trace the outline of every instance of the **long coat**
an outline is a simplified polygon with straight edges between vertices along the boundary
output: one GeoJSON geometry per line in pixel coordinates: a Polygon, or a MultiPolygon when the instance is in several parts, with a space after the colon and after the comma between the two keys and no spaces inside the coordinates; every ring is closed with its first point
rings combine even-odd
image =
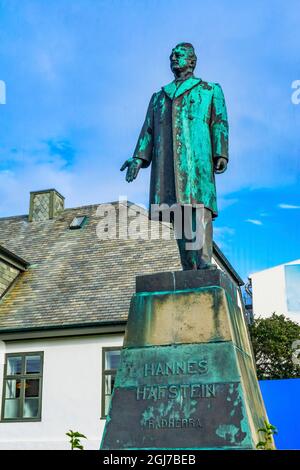
{"type": "Polygon", "coordinates": [[[212,211],[213,217],[217,217],[217,208],[214,169],[214,159],[218,157],[224,157],[228,160],[228,127],[226,107],[222,90],[219,84],[205,82],[198,78],[190,77],[178,86],[173,82],[165,86],[151,98],[144,124],[141,131],[133,157],[143,159],[143,167],[148,167],[152,161],[150,191],[150,204],[201,204],[212,211]]]}

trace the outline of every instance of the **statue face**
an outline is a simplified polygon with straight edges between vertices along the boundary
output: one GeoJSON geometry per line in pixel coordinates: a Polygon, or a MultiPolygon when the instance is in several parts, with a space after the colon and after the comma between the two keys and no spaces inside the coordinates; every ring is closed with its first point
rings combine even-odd
{"type": "Polygon", "coordinates": [[[195,66],[195,59],[194,57],[189,54],[191,54],[191,50],[185,46],[179,45],[172,50],[170,57],[171,67],[172,72],[176,75],[190,69],[192,72],[195,66]]]}

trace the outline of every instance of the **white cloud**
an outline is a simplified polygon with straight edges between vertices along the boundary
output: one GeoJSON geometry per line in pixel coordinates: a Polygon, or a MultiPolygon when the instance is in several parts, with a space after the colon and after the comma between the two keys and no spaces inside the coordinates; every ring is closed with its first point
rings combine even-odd
{"type": "Polygon", "coordinates": [[[300,206],[298,205],[294,205],[281,203],[281,204],[278,205],[279,208],[284,209],[300,209],[300,206]]]}
{"type": "Polygon", "coordinates": [[[261,218],[262,217],[268,217],[270,214],[266,212],[263,212],[259,214],[261,218]]]}
{"type": "Polygon", "coordinates": [[[233,228],[225,226],[220,226],[222,227],[214,227],[214,233],[218,235],[218,236],[227,235],[232,235],[236,232],[235,231],[233,228]]]}
{"type": "Polygon", "coordinates": [[[229,248],[232,237],[235,233],[235,231],[233,228],[226,226],[215,226],[213,230],[214,232],[214,238],[217,244],[223,251],[228,249],[229,248]]]}
{"type": "Polygon", "coordinates": [[[246,219],[245,221],[252,224],[261,226],[262,225],[264,224],[259,220],[255,219],[246,219]]]}
{"type": "Polygon", "coordinates": [[[218,207],[221,211],[222,210],[232,205],[237,203],[240,200],[237,198],[228,198],[220,196],[218,199],[218,207]]]}

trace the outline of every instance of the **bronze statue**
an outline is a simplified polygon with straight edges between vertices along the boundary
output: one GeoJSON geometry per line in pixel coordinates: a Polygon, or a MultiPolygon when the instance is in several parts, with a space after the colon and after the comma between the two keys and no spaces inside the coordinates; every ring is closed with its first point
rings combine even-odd
{"type": "Polygon", "coordinates": [[[137,176],[140,168],[147,168],[152,162],[150,190],[150,209],[152,204],[180,205],[182,209],[182,226],[185,219],[185,226],[182,237],[177,239],[183,270],[210,268],[212,255],[212,221],[217,215],[215,173],[222,173],[227,169],[228,155],[228,127],[226,107],[223,93],[219,84],[207,82],[193,76],[197,59],[193,46],[189,43],[180,43],[173,49],[170,57],[171,67],[175,79],[152,96],[133,157],[127,160],[121,168],[121,172],[127,168],[126,180],[131,183],[137,176]],[[190,250],[186,248],[186,243],[191,241],[191,233],[200,225],[203,230],[203,242],[201,248],[190,250]],[[200,204],[203,208],[200,222],[196,207],[200,204]],[[190,216],[184,219],[188,207],[193,209],[189,212],[190,216]]]}

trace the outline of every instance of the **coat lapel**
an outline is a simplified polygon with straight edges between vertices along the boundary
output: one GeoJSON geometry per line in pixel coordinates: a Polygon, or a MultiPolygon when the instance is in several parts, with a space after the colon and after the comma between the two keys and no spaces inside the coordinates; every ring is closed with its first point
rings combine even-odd
{"type": "Polygon", "coordinates": [[[189,90],[198,84],[201,80],[200,78],[192,77],[190,77],[190,78],[181,83],[177,88],[176,85],[175,81],[174,81],[163,87],[164,92],[168,95],[170,99],[172,99],[176,98],[182,94],[189,90]]]}
{"type": "Polygon", "coordinates": [[[167,95],[171,100],[173,100],[176,90],[176,86],[175,81],[174,81],[163,87],[162,88],[167,95]]]}

